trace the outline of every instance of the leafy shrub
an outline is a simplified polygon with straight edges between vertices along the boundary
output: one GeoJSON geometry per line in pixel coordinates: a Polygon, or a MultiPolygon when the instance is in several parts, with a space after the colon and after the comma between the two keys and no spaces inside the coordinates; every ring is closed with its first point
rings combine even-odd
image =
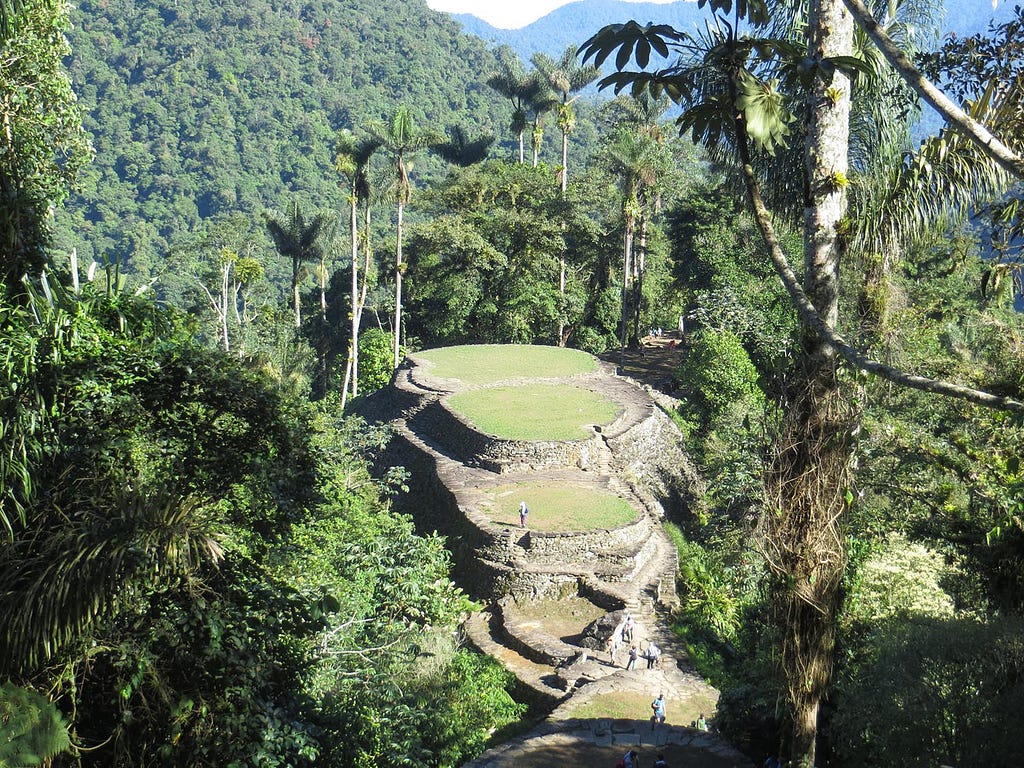
{"type": "Polygon", "coordinates": [[[688,355],[678,371],[678,377],[689,396],[690,407],[695,407],[706,420],[713,419],[731,404],[741,400],[755,404],[763,402],[763,395],[757,387],[758,374],[739,338],[729,331],[714,331],[704,330],[695,335],[688,355]]]}
{"type": "Polygon", "coordinates": [[[968,768],[1001,765],[1020,765],[1024,759],[1024,745],[1017,730],[1024,701],[1024,623],[1018,618],[988,621],[932,617],[892,620],[877,628],[859,662],[839,677],[835,698],[836,709],[827,732],[836,755],[833,764],[841,766],[890,765],[919,768],[945,764],[968,768]]]}
{"type": "Polygon", "coordinates": [[[381,389],[389,384],[393,371],[393,338],[391,334],[376,328],[372,328],[360,335],[359,344],[359,393],[368,394],[381,389]]]}

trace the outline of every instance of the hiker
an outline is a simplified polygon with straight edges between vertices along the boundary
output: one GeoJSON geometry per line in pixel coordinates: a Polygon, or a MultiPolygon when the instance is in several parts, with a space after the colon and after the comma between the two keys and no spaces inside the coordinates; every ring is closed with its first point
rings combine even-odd
{"type": "Polygon", "coordinates": [[[664,758],[664,754],[659,753],[655,762],[654,763],[653,768],[667,768],[667,764],[664,758]]]}
{"type": "Polygon", "coordinates": [[[609,656],[610,663],[614,666],[617,664],[616,658],[619,647],[619,643],[614,633],[608,636],[605,643],[605,649],[609,656]]]}
{"type": "Polygon", "coordinates": [[[659,693],[658,697],[650,704],[653,712],[651,719],[653,728],[660,724],[664,724],[666,719],[666,703],[663,694],[659,693]]]}
{"type": "Polygon", "coordinates": [[[525,501],[521,501],[519,508],[519,514],[521,527],[526,527],[527,516],[529,511],[528,507],[525,501]]]}
{"type": "Polygon", "coordinates": [[[621,767],[622,768],[639,768],[639,761],[638,763],[639,753],[635,750],[629,750],[620,760],[617,768],[621,767]]]}
{"type": "Polygon", "coordinates": [[[633,638],[634,621],[630,613],[627,611],[625,618],[625,622],[623,626],[622,633],[623,640],[626,642],[632,642],[633,638]]]}
{"type": "Polygon", "coordinates": [[[661,651],[653,642],[650,642],[648,646],[646,657],[647,663],[647,669],[651,669],[655,668],[660,657],[661,651]]]}
{"type": "Polygon", "coordinates": [[[703,713],[700,714],[696,723],[696,728],[701,731],[706,732],[710,729],[703,713]]]}
{"type": "Polygon", "coordinates": [[[625,668],[628,670],[635,670],[638,656],[638,653],[636,645],[632,645],[629,651],[628,660],[625,668]]]}

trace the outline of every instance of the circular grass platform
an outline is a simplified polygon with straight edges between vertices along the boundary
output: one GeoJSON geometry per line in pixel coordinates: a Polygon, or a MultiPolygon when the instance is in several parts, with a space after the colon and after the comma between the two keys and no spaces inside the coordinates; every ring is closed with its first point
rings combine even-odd
{"type": "Polygon", "coordinates": [[[531,530],[546,532],[577,532],[615,528],[638,520],[638,513],[626,500],[610,492],[599,489],[552,482],[535,481],[498,486],[487,491],[490,498],[484,511],[494,524],[519,526],[519,502],[525,501],[529,509],[527,525],[531,530]]]}
{"type": "MultiPolygon", "coordinates": [[[[652,686],[651,692],[626,691],[611,691],[597,694],[576,707],[567,707],[559,713],[564,718],[595,719],[611,719],[624,724],[631,723],[649,731],[650,703],[660,690],[652,686]]],[[[702,692],[696,692],[682,701],[674,701],[671,692],[666,691],[669,724],[687,726],[695,722],[701,714],[711,718],[717,709],[717,700],[715,696],[702,692]]],[[[626,654],[620,651],[620,657],[626,654]]],[[[685,765],[694,765],[688,761],[685,765]]]]}
{"type": "Polygon", "coordinates": [[[493,345],[467,345],[439,348],[419,352],[414,356],[429,364],[429,374],[439,379],[456,379],[468,385],[479,385],[519,378],[559,378],[597,371],[597,360],[588,353],[578,350],[557,347],[528,345],[493,345]]]}
{"type": "Polygon", "coordinates": [[[574,386],[559,384],[525,384],[516,386],[498,386],[472,390],[452,395],[447,401],[449,407],[470,421],[475,428],[484,433],[503,439],[533,441],[561,441],[585,439],[590,436],[589,425],[606,425],[613,421],[621,410],[619,405],[605,396],[574,386]]]}

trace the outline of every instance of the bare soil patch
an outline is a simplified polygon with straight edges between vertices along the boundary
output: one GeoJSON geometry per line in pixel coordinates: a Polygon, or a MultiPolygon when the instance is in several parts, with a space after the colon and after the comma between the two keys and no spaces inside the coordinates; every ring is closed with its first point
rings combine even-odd
{"type": "Polygon", "coordinates": [[[576,638],[589,624],[606,614],[605,610],[582,597],[578,596],[547,600],[537,600],[516,604],[508,609],[517,617],[527,622],[535,622],[551,635],[566,641],[576,638]]]}

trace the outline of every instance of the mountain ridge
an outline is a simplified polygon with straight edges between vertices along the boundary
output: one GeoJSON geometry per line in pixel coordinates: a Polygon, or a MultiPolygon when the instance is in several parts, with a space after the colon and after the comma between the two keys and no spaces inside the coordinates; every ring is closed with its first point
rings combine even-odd
{"type": "MultiPolygon", "coordinates": [[[[525,61],[537,50],[556,57],[570,45],[579,45],[604,26],[634,20],[643,23],[667,24],[679,30],[693,31],[712,15],[708,10],[699,8],[697,0],[681,0],[671,3],[630,2],[626,0],[576,0],[554,10],[532,23],[517,29],[500,29],[471,14],[448,14],[461,25],[465,32],[480,38],[494,46],[508,45],[525,61]]],[[[944,0],[945,17],[939,28],[939,38],[952,34],[962,36],[985,32],[992,21],[1001,22],[1011,19],[1014,3],[1002,0],[994,10],[988,0],[944,0]]]]}

